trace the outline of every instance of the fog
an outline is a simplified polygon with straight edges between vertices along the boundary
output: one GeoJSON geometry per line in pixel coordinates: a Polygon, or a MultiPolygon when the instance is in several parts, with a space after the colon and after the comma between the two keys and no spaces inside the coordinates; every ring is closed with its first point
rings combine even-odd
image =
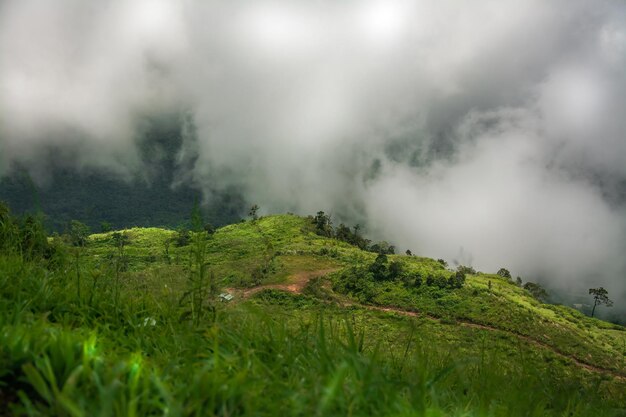
{"type": "Polygon", "coordinates": [[[626,302],[626,10],[622,1],[543,1],[485,0],[462,4],[453,0],[251,1],[177,1],[155,0],[85,2],[80,0],[0,1],[0,173],[8,174],[15,161],[27,166],[36,181],[45,182],[48,167],[42,161],[52,152],[75,169],[96,168],[125,180],[143,173],[138,145],[145,131],[145,117],[179,114],[184,138],[178,181],[195,185],[211,200],[211,191],[236,187],[267,213],[290,211],[306,214],[322,210],[333,214],[334,220],[363,224],[371,237],[388,239],[400,248],[493,272],[503,265],[524,278],[568,290],[603,285],[616,298],[626,302]]]}

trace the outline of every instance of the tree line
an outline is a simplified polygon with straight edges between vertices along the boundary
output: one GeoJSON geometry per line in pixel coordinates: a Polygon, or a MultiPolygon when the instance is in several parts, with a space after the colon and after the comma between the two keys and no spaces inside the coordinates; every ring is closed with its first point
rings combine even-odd
{"type": "Polygon", "coordinates": [[[316,234],[326,237],[335,239],[346,242],[363,250],[380,254],[395,254],[395,246],[391,245],[385,241],[374,243],[371,240],[364,237],[361,232],[361,226],[357,224],[351,228],[342,223],[335,227],[333,225],[331,216],[320,210],[315,216],[310,216],[316,234]]]}

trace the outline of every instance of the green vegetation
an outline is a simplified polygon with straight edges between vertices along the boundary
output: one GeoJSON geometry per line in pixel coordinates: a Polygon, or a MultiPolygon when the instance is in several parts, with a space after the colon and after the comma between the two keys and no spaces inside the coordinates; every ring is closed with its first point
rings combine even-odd
{"type": "Polygon", "coordinates": [[[591,317],[593,317],[595,312],[596,307],[603,304],[610,308],[613,304],[613,301],[608,298],[608,291],[602,287],[593,289],[589,289],[589,295],[593,295],[594,301],[591,317]]]}
{"type": "MultiPolygon", "coordinates": [[[[333,227],[331,216],[326,214],[320,210],[315,217],[310,217],[313,224],[315,233],[323,237],[334,238],[341,241],[346,242],[363,250],[381,254],[395,254],[395,247],[384,241],[372,244],[371,241],[360,234],[361,227],[357,224],[351,229],[342,223],[336,228],[333,227]]],[[[410,255],[410,251],[408,251],[407,255],[410,255]]]]}
{"type": "MultiPolygon", "coordinates": [[[[86,224],[94,231],[108,232],[107,228],[102,229],[102,223],[114,229],[129,228],[135,226],[164,226],[176,228],[187,219],[195,199],[201,193],[198,189],[190,186],[180,177],[185,168],[177,158],[181,154],[183,141],[179,115],[161,116],[155,118],[147,117],[142,120],[143,139],[138,140],[138,156],[142,162],[142,169],[135,175],[122,176],[107,170],[85,167],[75,170],[60,162],[57,153],[52,149],[41,152],[49,157],[39,160],[39,167],[45,167],[46,181],[34,181],[28,169],[15,162],[0,180],[0,200],[9,202],[14,211],[21,214],[41,210],[49,216],[45,218],[45,226],[64,233],[70,221],[76,219],[86,224]]],[[[222,225],[234,222],[244,216],[247,205],[240,190],[234,187],[211,190],[211,200],[203,207],[205,216],[213,224],[222,225]]]]}
{"type": "Polygon", "coordinates": [[[451,272],[445,263],[422,257],[368,252],[349,242],[317,233],[313,220],[290,215],[263,217],[213,230],[195,210],[188,230],[137,228],[93,234],[82,240],[67,236],[46,237],[38,217],[15,218],[4,205],[0,207],[0,415],[49,416],[283,416],[617,416],[626,414],[626,333],[622,327],[593,319],[567,307],[544,304],[502,275],[478,273],[467,266],[451,272]],[[232,302],[218,301],[220,291],[236,295],[232,302]]]}
{"type": "Polygon", "coordinates": [[[523,288],[529,292],[533,297],[539,301],[546,301],[548,297],[547,291],[540,285],[532,282],[528,282],[523,285],[523,288]]]}

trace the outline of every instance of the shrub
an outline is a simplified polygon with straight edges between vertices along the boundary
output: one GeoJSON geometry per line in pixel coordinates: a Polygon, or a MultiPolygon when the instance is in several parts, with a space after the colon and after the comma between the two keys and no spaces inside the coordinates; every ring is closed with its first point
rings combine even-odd
{"type": "Polygon", "coordinates": [[[86,246],[90,231],[88,226],[77,220],[71,220],[69,227],[69,232],[70,242],[73,246],[77,246],[82,247],[86,246]]]}
{"type": "Polygon", "coordinates": [[[398,261],[392,261],[389,265],[387,275],[388,279],[393,280],[400,278],[404,271],[404,266],[402,262],[398,261]]]}
{"type": "Polygon", "coordinates": [[[466,275],[476,275],[477,273],[475,269],[473,267],[469,266],[460,265],[457,267],[457,271],[462,273],[466,275]]]}
{"type": "Polygon", "coordinates": [[[447,277],[442,275],[437,275],[434,280],[434,284],[438,287],[442,289],[447,287],[448,285],[448,281],[447,277]]]}
{"type": "Polygon", "coordinates": [[[377,257],[373,263],[369,267],[369,271],[372,275],[375,280],[380,281],[388,279],[388,273],[387,264],[388,260],[386,255],[381,253],[377,257]]]}
{"type": "Polygon", "coordinates": [[[435,282],[435,278],[432,274],[428,274],[426,278],[426,285],[429,286],[433,286],[435,282]]]}
{"type": "Polygon", "coordinates": [[[535,283],[529,282],[528,282],[524,284],[523,288],[527,290],[534,298],[542,302],[546,300],[548,298],[548,294],[546,290],[540,285],[535,283]]]}
{"type": "Polygon", "coordinates": [[[503,268],[500,268],[497,273],[497,275],[510,280],[512,277],[511,278],[511,274],[507,269],[503,268]]]}
{"type": "Polygon", "coordinates": [[[189,245],[191,239],[191,235],[189,230],[185,228],[179,228],[174,238],[175,245],[178,247],[181,247],[189,245]]]}
{"type": "Polygon", "coordinates": [[[370,252],[372,252],[380,254],[395,254],[395,246],[391,245],[387,242],[386,241],[382,241],[372,245],[369,249],[370,252]]]}
{"type": "Polygon", "coordinates": [[[353,295],[362,302],[370,302],[375,297],[376,293],[373,283],[373,275],[362,267],[354,266],[341,272],[333,287],[334,290],[347,294],[353,295]]]}
{"type": "Polygon", "coordinates": [[[111,223],[107,222],[108,221],[104,221],[100,223],[101,234],[102,233],[106,233],[112,231],[112,227],[111,223]]]}
{"type": "Polygon", "coordinates": [[[332,224],[330,216],[325,214],[323,211],[319,211],[313,219],[313,223],[315,227],[315,232],[319,235],[327,237],[332,237],[333,233],[332,224]]]}
{"type": "Polygon", "coordinates": [[[448,282],[450,288],[462,288],[465,283],[466,278],[465,274],[460,271],[458,271],[454,273],[449,277],[448,282]]]}

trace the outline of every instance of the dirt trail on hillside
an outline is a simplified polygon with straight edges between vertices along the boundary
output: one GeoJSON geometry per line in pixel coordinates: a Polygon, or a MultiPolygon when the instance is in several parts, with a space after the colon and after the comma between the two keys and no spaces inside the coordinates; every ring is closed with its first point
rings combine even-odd
{"type": "Polygon", "coordinates": [[[310,280],[327,275],[338,270],[338,268],[331,268],[329,269],[325,269],[313,271],[302,271],[294,274],[289,277],[286,283],[276,284],[266,284],[251,288],[240,290],[242,289],[226,288],[227,292],[233,293],[242,298],[247,298],[265,289],[275,289],[285,291],[292,293],[300,294],[310,280]]]}
{"type": "MultiPolygon", "coordinates": [[[[496,331],[510,334],[529,343],[544,349],[552,351],[556,355],[570,360],[578,366],[593,372],[609,374],[618,379],[622,380],[626,380],[626,374],[615,370],[606,368],[591,364],[572,355],[564,352],[553,346],[540,341],[529,336],[511,330],[507,330],[492,326],[476,323],[472,321],[458,318],[454,320],[461,326],[489,331],[496,331]]],[[[364,308],[377,311],[390,312],[405,316],[416,317],[425,317],[431,320],[440,322],[442,320],[435,316],[420,313],[413,311],[402,310],[398,308],[377,306],[361,305],[364,308]]]]}
{"type": "MultiPolygon", "coordinates": [[[[507,333],[538,347],[549,350],[558,356],[570,360],[578,366],[592,372],[608,374],[620,380],[626,380],[626,373],[621,372],[591,364],[577,357],[564,352],[554,346],[550,345],[526,335],[513,331],[503,329],[488,325],[477,323],[470,320],[456,318],[455,321],[459,324],[465,327],[474,328],[489,331],[495,331],[507,333]]],[[[247,298],[265,289],[275,289],[297,294],[301,294],[303,290],[310,280],[327,275],[331,273],[339,270],[339,268],[326,269],[313,271],[305,271],[299,272],[290,276],[287,283],[281,284],[267,284],[248,289],[240,290],[232,288],[226,288],[225,290],[236,295],[240,298],[247,298]]],[[[404,310],[400,308],[368,305],[361,304],[349,301],[339,304],[344,307],[351,306],[358,306],[369,310],[393,313],[405,316],[414,317],[424,317],[434,321],[441,322],[440,318],[433,315],[425,314],[420,312],[404,310]]]]}

